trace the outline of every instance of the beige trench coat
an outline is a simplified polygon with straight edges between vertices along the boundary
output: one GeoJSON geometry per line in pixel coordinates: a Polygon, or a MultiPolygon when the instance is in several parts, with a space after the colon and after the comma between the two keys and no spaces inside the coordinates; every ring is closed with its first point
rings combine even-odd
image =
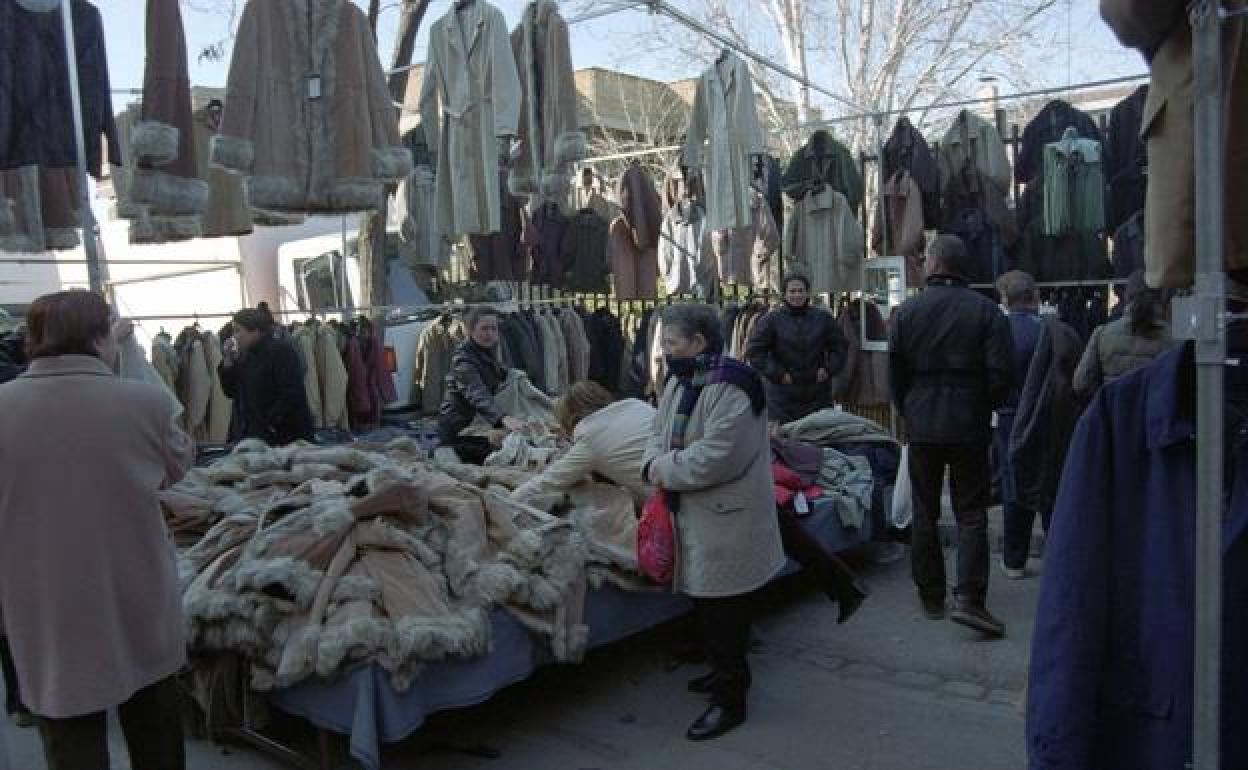
{"type": "Polygon", "coordinates": [[[753,157],[766,153],[766,140],[757,115],[756,100],[748,65],[737,55],[730,53],[711,66],[699,80],[681,162],[684,166],[701,170],[704,174],[707,211],[707,226],[710,231],[751,226],[753,157]],[[709,138],[709,154],[704,152],[704,144],[709,138]]]}
{"type": "Polygon", "coordinates": [[[397,113],[376,52],[376,45],[362,10],[347,0],[268,0],[246,4],[239,26],[228,81],[228,94],[219,135],[213,138],[212,163],[248,176],[246,187],[249,206],[262,210],[342,213],[380,208],[386,183],[401,181],[412,169],[411,152],[400,144],[397,113]],[[311,62],[317,62],[317,72],[309,72],[311,62]]]}
{"type": "Polygon", "coordinates": [[[503,13],[484,0],[474,0],[460,13],[453,6],[430,30],[427,59],[419,104],[428,143],[437,152],[437,231],[453,239],[463,235],[498,233],[501,229],[501,192],[498,180],[499,138],[517,136],[521,102],[520,82],[503,13]]]}
{"type": "Polygon", "coordinates": [[[735,385],[719,384],[705,386],[689,418],[683,451],[669,449],[682,386],[676,378],[670,379],[664,391],[643,462],[650,479],[660,478],[664,488],[680,494],[680,511],[674,515],[677,552],[673,589],[692,596],[713,598],[740,595],[759,588],[772,579],[785,564],[776,515],[766,413],[753,414],[748,395],[735,385]]]}
{"type": "Polygon", "coordinates": [[[177,672],[186,660],[184,628],[173,546],[164,524],[156,492],[183,477],[194,457],[194,445],[175,424],[169,396],[158,386],[121,380],[100,360],[86,355],[37,359],[25,375],[0,388],[0,552],[0,604],[26,705],[36,714],[54,718],[78,716],[118,706],[137,691],[177,672]]]}

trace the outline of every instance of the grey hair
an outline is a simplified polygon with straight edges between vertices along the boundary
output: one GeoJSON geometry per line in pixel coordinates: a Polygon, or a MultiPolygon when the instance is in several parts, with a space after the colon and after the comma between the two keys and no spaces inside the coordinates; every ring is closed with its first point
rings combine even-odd
{"type": "Polygon", "coordinates": [[[724,338],[722,325],[719,313],[710,305],[689,303],[667,306],[662,310],[661,317],[664,328],[672,329],[682,336],[690,339],[701,334],[707,343],[707,351],[711,353],[722,353],[724,346],[724,338]]]}

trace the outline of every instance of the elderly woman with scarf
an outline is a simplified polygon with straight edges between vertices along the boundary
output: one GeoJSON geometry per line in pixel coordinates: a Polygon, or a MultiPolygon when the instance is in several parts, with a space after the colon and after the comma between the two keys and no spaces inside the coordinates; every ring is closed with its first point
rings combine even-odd
{"type": "Polygon", "coordinates": [[[642,466],[644,479],[664,491],[673,516],[677,546],[673,589],[692,596],[701,619],[711,674],[690,682],[690,690],[711,694],[711,706],[686,732],[690,740],[709,740],[744,723],[751,676],[746,656],[751,627],[750,594],[773,578],[785,564],[775,509],[764,388],[756,371],[723,354],[723,334],[717,312],[705,305],[674,305],[663,310],[662,344],[669,374],[642,466]]]}

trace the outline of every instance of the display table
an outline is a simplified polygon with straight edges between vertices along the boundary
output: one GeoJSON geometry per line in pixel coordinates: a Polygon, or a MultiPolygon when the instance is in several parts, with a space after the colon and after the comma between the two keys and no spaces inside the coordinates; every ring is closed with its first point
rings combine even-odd
{"type": "MultiPolygon", "coordinates": [[[[280,710],[304,718],[319,728],[349,735],[350,755],[370,770],[380,770],[381,744],[401,741],[416,731],[435,712],[480,704],[504,688],[528,678],[538,667],[554,661],[548,650],[502,608],[492,613],[493,641],[491,654],[481,658],[430,663],[405,693],[396,692],[384,670],[368,663],[332,680],[312,679],[269,695],[270,703],[280,710]]],[[[611,585],[589,592],[585,609],[585,622],[589,628],[589,645],[591,649],[620,640],[680,617],[693,608],[687,597],[664,592],[627,592],[611,585]]],[[[831,551],[841,551],[870,542],[872,534],[883,530],[878,515],[866,517],[862,529],[845,528],[829,501],[816,502],[810,515],[801,519],[803,527],[831,551]]],[[[790,563],[781,575],[796,572],[796,564],[790,563]]]]}

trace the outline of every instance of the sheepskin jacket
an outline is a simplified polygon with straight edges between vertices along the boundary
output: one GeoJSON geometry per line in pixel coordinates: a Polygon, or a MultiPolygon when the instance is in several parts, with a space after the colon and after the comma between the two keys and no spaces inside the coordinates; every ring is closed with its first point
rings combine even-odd
{"type": "MultiPolygon", "coordinates": [[[[0,122],[0,171],[34,165],[52,169],[75,167],[77,159],[60,3],[47,0],[16,0],[0,3],[0,104],[5,106],[0,122]]],[[[117,129],[113,117],[102,19],[96,7],[85,0],[71,0],[78,74],[83,112],[83,129],[88,173],[101,177],[103,157],[101,138],[107,139],[109,164],[121,166],[117,129]]]]}
{"type": "MultiPolygon", "coordinates": [[[[132,170],[128,185],[128,194],[132,203],[147,207],[147,217],[190,217],[188,236],[202,234],[202,214],[207,208],[210,193],[208,183],[199,178],[184,30],[178,0],[148,0],[146,22],[146,60],[140,121],[130,134],[132,170]]],[[[145,221],[141,216],[134,225],[135,240],[143,241],[145,221]]]]}
{"type": "Polygon", "coordinates": [[[230,68],[227,97],[220,133],[213,141],[212,163],[248,176],[246,190],[252,208],[291,211],[342,213],[380,208],[386,183],[399,181],[411,171],[411,152],[400,144],[398,119],[363,11],[345,0],[251,0],[243,11],[230,68]]]}
{"type": "Polygon", "coordinates": [[[578,97],[570,51],[568,28],[554,0],[538,0],[528,4],[522,21],[511,34],[511,42],[521,87],[521,106],[518,130],[519,149],[509,182],[512,193],[518,195],[538,195],[542,201],[566,201],[571,187],[572,164],[588,156],[588,139],[580,129],[578,97]]]}
{"type": "Polygon", "coordinates": [[[463,479],[428,469],[418,446],[407,439],[381,447],[293,447],[275,450],[248,441],[220,463],[195,472],[163,496],[171,525],[184,530],[212,523],[207,533],[183,556],[180,566],[191,649],[237,652],[254,661],[252,686],[262,690],[290,686],[312,675],[328,677],[362,661],[374,661],[390,674],[397,689],[406,689],[427,661],[484,656],[490,645],[489,609],[503,605],[531,630],[546,637],[559,660],[578,660],[588,637],[580,618],[584,607],[585,544],[570,523],[511,501],[476,469],[458,469],[463,479]]]}

